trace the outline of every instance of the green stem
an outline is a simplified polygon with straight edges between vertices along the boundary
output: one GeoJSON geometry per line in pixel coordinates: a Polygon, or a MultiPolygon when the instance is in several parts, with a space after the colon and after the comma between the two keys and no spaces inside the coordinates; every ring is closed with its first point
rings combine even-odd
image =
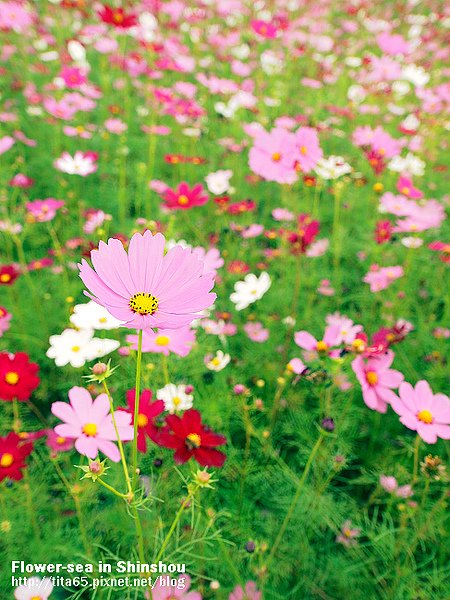
{"type": "Polygon", "coordinates": [[[131,481],[126,460],[125,456],[122,442],[120,438],[117,423],[115,417],[114,407],[113,400],[106,382],[104,379],[103,384],[104,390],[108,397],[110,404],[110,411],[114,428],[118,443],[119,450],[127,488],[130,499],[133,495],[133,491],[131,485],[131,481]]]}
{"type": "Polygon", "coordinates": [[[287,527],[293,515],[310,469],[315,456],[323,440],[324,436],[323,432],[321,431],[318,439],[311,452],[304,469],[302,476],[299,481],[295,495],[277,536],[270,553],[266,565],[267,573],[269,572],[269,568],[281,542],[287,527]]]}
{"type": "Polygon", "coordinates": [[[163,542],[159,552],[157,556],[153,562],[157,564],[161,558],[167,546],[178,523],[184,510],[189,503],[193,499],[193,494],[191,491],[182,503],[178,511],[177,512],[169,530],[163,542]]]}
{"type": "Polygon", "coordinates": [[[133,493],[136,487],[136,483],[138,472],[138,453],[137,448],[138,426],[139,407],[140,397],[141,372],[142,356],[142,330],[138,330],[138,339],[137,362],[136,369],[135,392],[134,421],[134,435],[132,447],[133,482],[133,493]]]}
{"type": "Polygon", "coordinates": [[[113,487],[108,484],[99,478],[95,480],[115,495],[120,498],[127,500],[129,499],[129,495],[121,493],[113,487]]]}

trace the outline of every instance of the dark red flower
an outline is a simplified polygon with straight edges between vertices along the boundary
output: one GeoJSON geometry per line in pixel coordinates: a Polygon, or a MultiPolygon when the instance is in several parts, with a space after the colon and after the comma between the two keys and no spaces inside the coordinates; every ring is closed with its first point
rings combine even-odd
{"type": "Polygon", "coordinates": [[[15,399],[22,401],[28,400],[34,389],[39,385],[40,380],[37,374],[39,370],[39,366],[35,363],[30,363],[27,353],[18,352],[14,356],[2,351],[0,354],[0,399],[11,401],[15,399]]]}
{"type": "Polygon", "coordinates": [[[221,467],[226,459],[225,455],[214,447],[226,444],[226,438],[209,430],[207,427],[202,424],[200,413],[196,410],[190,409],[183,413],[182,417],[175,415],[167,415],[166,422],[172,433],[166,432],[161,433],[158,440],[158,444],[163,447],[175,449],[174,460],[180,464],[187,462],[192,457],[201,465],[207,467],[221,467]]]}
{"type": "Polygon", "coordinates": [[[374,173],[374,174],[378,175],[382,173],[386,168],[386,164],[382,155],[373,150],[369,150],[371,151],[366,152],[366,157],[374,173]]]}
{"type": "Polygon", "coordinates": [[[245,200],[232,204],[227,207],[227,212],[230,214],[238,214],[243,213],[250,212],[254,211],[256,207],[256,203],[251,200],[245,200]]]}
{"type": "MultiPolygon", "coordinates": [[[[150,389],[146,389],[141,392],[139,405],[138,422],[138,428],[137,447],[140,452],[145,453],[147,448],[146,437],[158,444],[158,437],[162,431],[167,431],[167,427],[163,427],[164,421],[160,416],[164,411],[164,402],[161,400],[151,401],[152,393],[150,389]]],[[[132,422],[134,425],[135,393],[135,388],[127,391],[126,397],[128,409],[118,409],[132,414],[132,422]]]]}
{"type": "Polygon", "coordinates": [[[393,231],[393,226],[390,221],[386,220],[387,221],[377,221],[375,228],[375,239],[378,244],[382,244],[387,242],[391,239],[393,231]]]}
{"type": "Polygon", "coordinates": [[[99,17],[106,23],[114,26],[118,28],[126,29],[137,25],[137,19],[136,15],[132,14],[126,14],[123,8],[118,8],[112,7],[108,5],[104,5],[101,11],[98,12],[99,17]]]}
{"type": "Polygon", "coordinates": [[[10,285],[19,277],[19,272],[17,268],[12,265],[7,265],[3,266],[0,266],[0,285],[10,285]]]}
{"type": "Polygon", "coordinates": [[[11,432],[5,437],[0,437],[0,481],[1,481],[7,478],[18,481],[22,479],[23,475],[22,470],[26,467],[25,460],[33,450],[33,443],[24,443],[16,433],[11,432]]]}
{"type": "Polygon", "coordinates": [[[320,225],[319,221],[313,220],[309,214],[302,214],[298,216],[297,226],[297,230],[292,232],[287,232],[287,239],[291,246],[291,253],[296,255],[305,253],[307,249],[314,241],[320,229],[320,225]]]}
{"type": "Polygon", "coordinates": [[[439,257],[441,261],[445,263],[450,264],[450,243],[446,243],[439,241],[433,241],[428,246],[431,250],[440,252],[441,253],[440,257],[439,257]]]}

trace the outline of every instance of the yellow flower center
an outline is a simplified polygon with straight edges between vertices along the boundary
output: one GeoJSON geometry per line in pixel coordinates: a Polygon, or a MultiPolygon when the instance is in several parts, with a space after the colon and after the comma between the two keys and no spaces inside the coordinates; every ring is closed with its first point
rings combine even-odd
{"type": "Polygon", "coordinates": [[[328,350],[328,344],[323,341],[318,341],[316,347],[317,351],[320,352],[324,352],[328,350]]]}
{"type": "Polygon", "coordinates": [[[74,345],[76,346],[74,346],[71,348],[72,352],[76,353],[80,351],[80,346],[74,345]]]}
{"type": "Polygon", "coordinates": [[[188,204],[189,202],[189,198],[185,195],[183,194],[178,197],[178,203],[183,206],[188,204]]]}
{"type": "Polygon", "coordinates": [[[216,357],[211,360],[211,364],[214,366],[219,366],[220,364],[220,359],[216,357]]]}
{"type": "Polygon", "coordinates": [[[61,445],[65,443],[66,439],[67,438],[63,437],[60,436],[56,438],[56,443],[59,445],[61,445]]]}
{"type": "Polygon", "coordinates": [[[2,283],[6,283],[10,281],[11,279],[11,275],[5,273],[1,275],[0,276],[0,280],[2,283]]]}
{"type": "Polygon", "coordinates": [[[40,596],[34,596],[29,600],[42,600],[42,597],[40,596]]]}
{"type": "Polygon", "coordinates": [[[0,462],[0,466],[4,468],[6,468],[10,467],[13,463],[14,462],[14,458],[12,454],[8,453],[4,453],[1,457],[0,462]]]}
{"type": "Polygon", "coordinates": [[[170,343],[170,339],[168,336],[164,335],[158,335],[155,340],[155,343],[159,346],[166,346],[170,343]]]}
{"type": "Polygon", "coordinates": [[[408,195],[409,193],[409,188],[407,187],[403,187],[401,191],[404,195],[408,195]]]}
{"type": "Polygon", "coordinates": [[[378,376],[376,372],[372,371],[368,371],[366,374],[366,380],[369,385],[376,385],[378,381],[378,376]]]}
{"type": "Polygon", "coordinates": [[[417,414],[417,418],[424,423],[429,424],[433,423],[433,416],[430,411],[426,410],[422,410],[417,414]]]}
{"type": "Polygon", "coordinates": [[[140,413],[138,415],[137,424],[138,422],[138,427],[141,428],[147,426],[149,421],[148,417],[144,414],[140,413]]]}
{"type": "Polygon", "coordinates": [[[175,396],[172,400],[174,406],[179,406],[181,402],[181,398],[177,396],[175,396]]]}
{"type": "Polygon", "coordinates": [[[190,445],[194,448],[199,448],[201,444],[201,438],[198,434],[194,433],[189,433],[185,440],[189,443],[187,444],[190,445]]]}
{"type": "Polygon", "coordinates": [[[135,294],[130,298],[129,305],[132,311],[141,315],[154,314],[158,309],[158,299],[151,294],[142,292],[135,294]]]}
{"type": "Polygon", "coordinates": [[[82,431],[86,436],[91,437],[95,437],[97,433],[97,425],[94,423],[87,423],[82,429],[82,431]]]}
{"type": "Polygon", "coordinates": [[[307,148],[305,146],[301,146],[300,151],[303,155],[306,155],[307,151],[307,148]]]}
{"type": "Polygon", "coordinates": [[[17,372],[7,372],[5,376],[5,380],[7,384],[11,385],[15,385],[17,384],[19,380],[19,376],[17,372]]]}
{"type": "Polygon", "coordinates": [[[278,162],[280,161],[282,157],[280,153],[276,152],[277,153],[272,154],[272,159],[274,162],[278,162]]]}
{"type": "Polygon", "coordinates": [[[100,319],[99,317],[99,322],[102,323],[107,323],[107,318],[105,317],[101,317],[100,319]]]}

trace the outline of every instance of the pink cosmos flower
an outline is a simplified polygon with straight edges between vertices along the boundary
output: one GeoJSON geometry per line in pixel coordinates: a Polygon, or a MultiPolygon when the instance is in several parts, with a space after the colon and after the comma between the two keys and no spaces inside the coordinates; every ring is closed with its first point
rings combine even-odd
{"type": "Polygon", "coordinates": [[[416,203],[409,200],[403,195],[395,195],[390,192],[386,192],[380,199],[380,210],[399,216],[407,216],[412,215],[416,207],[416,203]]]}
{"type": "Polygon", "coordinates": [[[244,330],[249,339],[255,342],[261,343],[266,341],[269,337],[269,330],[263,327],[262,323],[258,322],[252,322],[250,321],[244,325],[244,330]]]}
{"type": "Polygon", "coordinates": [[[351,520],[346,520],[342,525],[340,534],[336,538],[336,542],[342,544],[347,547],[356,546],[357,542],[356,538],[360,536],[361,530],[357,528],[352,527],[352,523],[351,520]]]}
{"type": "MultiPolygon", "coordinates": [[[[58,436],[75,439],[75,448],[80,453],[94,460],[100,451],[113,461],[117,463],[120,459],[120,452],[114,443],[117,439],[110,412],[110,404],[107,394],[101,394],[93,401],[90,394],[86,389],[79,387],[72,387],[68,394],[70,402],[53,402],[51,409],[52,413],[64,422],[53,429],[58,436]]],[[[133,440],[134,432],[131,423],[131,415],[123,411],[116,411],[115,417],[120,438],[123,442],[133,440]]]]}
{"type": "Polygon", "coordinates": [[[248,581],[244,588],[239,585],[235,587],[233,591],[229,594],[228,600],[262,600],[262,592],[257,589],[256,583],[252,581],[248,581]]]}
{"type": "Polygon", "coordinates": [[[290,360],[287,366],[287,369],[293,373],[297,375],[301,375],[307,368],[307,367],[303,362],[301,359],[296,357],[290,360]]]}
{"type": "Polygon", "coordinates": [[[0,339],[6,331],[10,328],[10,322],[12,318],[12,314],[7,311],[4,307],[0,306],[0,339]]]}
{"type": "Polygon", "coordinates": [[[78,67],[72,66],[68,66],[64,65],[59,73],[59,77],[63,80],[66,87],[70,89],[74,89],[78,88],[87,82],[87,79],[85,70],[78,67]]]}
{"type": "Polygon", "coordinates": [[[266,39],[275,39],[277,32],[277,27],[273,24],[262,20],[254,19],[251,22],[251,26],[254,32],[266,39]]]}
{"type": "Polygon", "coordinates": [[[12,30],[18,33],[24,33],[29,29],[33,21],[33,15],[21,2],[11,1],[0,2],[0,29],[8,31],[8,30],[12,30]]]}
{"type": "Polygon", "coordinates": [[[363,325],[355,325],[352,320],[338,313],[327,315],[326,320],[327,325],[331,326],[335,325],[338,329],[338,335],[335,344],[339,345],[340,343],[350,344],[354,341],[358,333],[360,333],[363,329],[363,325]]]}
{"type": "Polygon", "coordinates": [[[363,399],[366,405],[373,410],[383,413],[387,412],[387,403],[391,403],[398,397],[392,390],[398,388],[404,378],[403,374],[396,370],[390,369],[395,356],[393,351],[389,350],[384,354],[369,358],[366,362],[362,356],[358,356],[352,363],[352,368],[362,388],[363,399]]]}
{"type": "Polygon", "coordinates": [[[17,173],[11,180],[9,180],[8,184],[13,187],[18,187],[24,189],[28,188],[33,186],[35,180],[21,173],[17,173]]]}
{"type": "Polygon", "coordinates": [[[46,444],[52,451],[52,455],[54,456],[61,452],[70,451],[73,447],[75,442],[74,438],[69,438],[63,437],[57,434],[54,430],[51,429],[46,431],[47,435],[47,439],[46,444]]]}
{"type": "Polygon", "coordinates": [[[383,488],[386,491],[390,493],[394,492],[397,489],[398,485],[396,478],[392,476],[381,475],[379,479],[380,484],[383,488]]]}
{"type": "Polygon", "coordinates": [[[410,384],[406,382],[401,383],[399,390],[399,397],[395,396],[390,402],[393,409],[400,417],[400,422],[407,427],[417,432],[420,437],[426,442],[432,444],[436,443],[437,438],[450,439],[450,399],[442,393],[434,394],[433,393],[427,381],[421,380],[416,384],[415,388],[410,384]]]}
{"type": "Polygon", "coordinates": [[[9,136],[5,136],[1,138],[0,139],[0,155],[4,154],[6,152],[14,145],[15,141],[13,137],[9,136]]]}
{"type": "Polygon", "coordinates": [[[295,333],[294,338],[295,342],[298,346],[311,353],[318,354],[324,354],[333,355],[334,351],[330,349],[336,345],[340,334],[339,327],[335,325],[331,325],[326,327],[324,335],[322,340],[318,340],[312,336],[309,332],[303,330],[295,333]]]}
{"type": "Polygon", "coordinates": [[[412,180],[407,176],[401,175],[398,181],[396,186],[398,191],[402,194],[408,198],[413,199],[420,199],[423,197],[423,193],[419,189],[414,187],[412,180]]]}
{"type": "MultiPolygon", "coordinates": [[[[189,354],[195,342],[196,334],[188,325],[182,328],[169,330],[159,329],[157,333],[150,330],[143,331],[142,348],[143,352],[161,353],[168,357],[171,352],[183,357],[189,354]]],[[[138,335],[128,335],[125,340],[132,344],[132,349],[138,350],[138,335]]]]}
{"type": "Polygon", "coordinates": [[[106,119],[104,126],[108,132],[119,135],[123,133],[128,129],[128,125],[120,119],[116,118],[106,119]]]}
{"type": "Polygon", "coordinates": [[[33,217],[35,221],[42,222],[51,221],[56,215],[57,210],[64,206],[65,202],[60,200],[57,200],[53,198],[48,198],[44,200],[37,200],[30,202],[26,203],[26,208],[29,213],[33,217]]]}
{"type": "Polygon", "coordinates": [[[199,312],[209,307],[215,300],[217,294],[209,293],[215,282],[211,274],[203,274],[204,264],[188,248],[184,249],[177,244],[164,255],[165,237],[159,233],[153,236],[149,230],[143,234],[135,233],[129,242],[128,254],[119,239],[110,238],[107,244],[101,241],[97,250],[90,252],[94,269],[83,259],[79,266],[81,279],[91,293],[85,292],[87,296],[104,306],[114,316],[124,323],[126,327],[139,329],[160,328],[175,329],[188,325],[197,317],[199,312]]]}
{"type": "Polygon", "coordinates": [[[198,184],[190,188],[186,181],[179,184],[178,189],[172,190],[170,187],[164,190],[163,195],[166,207],[173,210],[184,210],[203,205],[208,202],[209,198],[201,184],[198,184]]]}
{"type": "Polygon", "coordinates": [[[249,165],[251,170],[268,181],[274,181],[281,184],[293,184],[297,179],[297,173],[294,167],[295,158],[298,153],[297,148],[297,141],[294,134],[281,128],[274,128],[270,133],[260,128],[256,133],[254,139],[254,144],[249,153],[249,165]]]}
{"type": "Polygon", "coordinates": [[[199,246],[192,249],[193,255],[203,262],[204,267],[203,274],[210,274],[215,278],[217,274],[217,269],[221,268],[224,264],[224,260],[220,255],[220,251],[216,248],[211,248],[207,250],[200,246],[199,246]]]}
{"type": "Polygon", "coordinates": [[[162,585],[160,579],[158,578],[155,585],[152,589],[152,600],[202,600],[202,597],[200,593],[195,591],[189,591],[191,584],[191,580],[189,575],[180,575],[178,578],[178,582],[176,586],[171,586],[169,587],[162,585]]]}
{"type": "Polygon", "coordinates": [[[404,272],[402,266],[393,266],[380,268],[379,265],[372,265],[369,271],[363,279],[364,282],[370,284],[370,292],[378,292],[386,288],[397,279],[403,276],[404,272]]]}
{"type": "Polygon", "coordinates": [[[386,32],[382,32],[376,36],[376,42],[380,48],[385,54],[389,55],[408,54],[410,51],[410,46],[408,42],[402,36],[398,34],[393,34],[386,32]]]}
{"type": "Polygon", "coordinates": [[[295,134],[296,142],[298,151],[296,155],[296,166],[301,172],[306,173],[310,172],[317,164],[319,160],[323,158],[323,153],[320,147],[317,132],[316,130],[310,127],[300,127],[295,134]]]}

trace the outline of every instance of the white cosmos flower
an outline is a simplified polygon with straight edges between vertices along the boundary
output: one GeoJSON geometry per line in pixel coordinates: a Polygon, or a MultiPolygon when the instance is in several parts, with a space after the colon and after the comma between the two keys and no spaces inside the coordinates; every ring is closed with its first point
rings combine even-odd
{"type": "Polygon", "coordinates": [[[79,304],[74,307],[74,311],[70,318],[72,324],[79,329],[84,329],[107,330],[116,329],[121,325],[121,321],[112,316],[104,307],[93,301],[83,304],[79,304]]]}
{"type": "Polygon", "coordinates": [[[81,367],[88,361],[100,358],[117,349],[120,345],[117,340],[94,338],[94,331],[90,329],[74,330],[76,329],[66,329],[59,335],[53,335],[49,337],[50,347],[47,351],[46,356],[55,360],[56,366],[63,366],[69,364],[75,368],[81,367]]]}
{"type": "Polygon", "coordinates": [[[209,191],[214,194],[217,195],[223,194],[229,190],[229,181],[233,174],[233,170],[218,170],[218,171],[210,173],[205,177],[206,184],[209,191]]]}
{"type": "Polygon", "coordinates": [[[14,592],[14,598],[17,600],[33,600],[33,598],[37,598],[40,600],[47,600],[51,594],[54,586],[50,579],[45,577],[42,579],[39,577],[29,577],[24,579],[26,579],[26,583],[17,587],[14,592]]]}
{"type": "Polygon", "coordinates": [[[414,249],[417,248],[421,247],[423,244],[423,239],[415,237],[405,237],[401,239],[401,242],[405,247],[414,249]]]}
{"type": "Polygon", "coordinates": [[[271,281],[269,274],[266,272],[262,272],[258,278],[255,274],[248,274],[243,281],[239,281],[235,284],[234,289],[235,291],[230,295],[230,299],[235,305],[236,310],[240,311],[247,307],[254,302],[262,297],[270,287],[271,281]]]}
{"type": "Polygon", "coordinates": [[[315,168],[315,172],[321,177],[328,180],[332,179],[336,179],[346,174],[351,172],[352,168],[341,156],[336,156],[332,155],[327,158],[320,159],[317,164],[315,168]]]}
{"type": "Polygon", "coordinates": [[[218,350],[213,358],[211,355],[205,356],[205,363],[208,369],[212,370],[217,372],[223,370],[229,363],[231,359],[230,355],[223,352],[224,351],[218,350]]]}
{"type": "Polygon", "coordinates": [[[413,153],[408,153],[406,157],[397,156],[391,159],[388,165],[389,170],[396,172],[404,173],[408,173],[410,175],[423,176],[425,171],[425,162],[418,157],[412,154],[413,153]]]}
{"type": "Polygon", "coordinates": [[[82,176],[86,176],[97,171],[98,167],[95,160],[92,155],[88,153],[84,153],[80,151],[76,151],[73,157],[67,152],[63,152],[61,156],[55,160],[54,165],[59,171],[69,174],[74,174],[82,176]]]}
{"type": "Polygon", "coordinates": [[[430,79],[430,74],[426,72],[424,68],[413,64],[409,64],[403,68],[402,73],[402,78],[417,87],[423,87],[427,84],[430,79]]]}
{"type": "Polygon", "coordinates": [[[193,395],[186,393],[186,385],[177,385],[170,383],[157,391],[157,399],[163,400],[165,409],[171,413],[178,411],[190,409],[193,405],[193,395]]]}

